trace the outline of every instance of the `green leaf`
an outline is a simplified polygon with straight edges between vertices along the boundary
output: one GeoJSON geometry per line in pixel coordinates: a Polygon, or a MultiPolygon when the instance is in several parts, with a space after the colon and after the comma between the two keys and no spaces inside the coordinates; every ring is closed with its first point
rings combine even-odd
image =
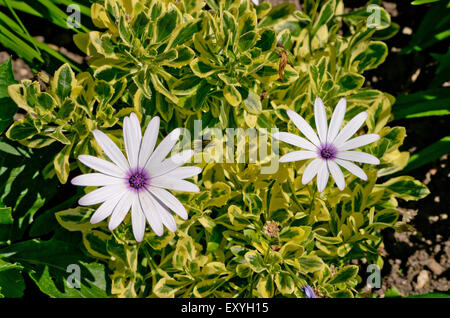
{"type": "Polygon", "coordinates": [[[401,95],[396,98],[396,101],[392,108],[393,115],[395,120],[405,118],[411,118],[433,116],[442,116],[450,114],[450,87],[439,88],[416,92],[408,95],[401,95]]]}
{"type": "Polygon", "coordinates": [[[306,256],[301,256],[298,260],[300,266],[300,270],[307,273],[310,272],[314,272],[320,270],[324,265],[324,264],[323,260],[319,257],[315,255],[304,255],[306,256]]]}
{"type": "Polygon", "coordinates": [[[304,247],[299,244],[289,242],[285,244],[284,244],[280,250],[279,252],[283,258],[283,259],[287,260],[288,259],[292,259],[300,257],[303,253],[304,251],[304,247]]]}
{"type": "Polygon", "coordinates": [[[113,82],[119,80],[129,74],[129,70],[124,68],[119,68],[114,66],[106,65],[102,65],[102,66],[96,69],[94,73],[94,77],[100,80],[103,80],[107,82],[113,82]]]}
{"type": "Polygon", "coordinates": [[[202,19],[196,19],[187,22],[178,26],[171,34],[169,42],[167,46],[168,49],[173,48],[186,42],[192,39],[194,34],[202,30],[202,19]]]}
{"type": "Polygon", "coordinates": [[[35,126],[27,119],[22,119],[24,120],[19,120],[14,122],[10,127],[6,133],[6,136],[12,140],[21,140],[29,138],[33,136],[38,133],[38,132],[35,126]]]}
{"type": "Polygon", "coordinates": [[[13,223],[13,219],[11,213],[11,208],[9,207],[4,206],[4,204],[0,202],[0,225],[14,224],[13,223]]]}
{"type": "Polygon", "coordinates": [[[394,285],[393,287],[386,290],[385,294],[385,298],[393,298],[402,297],[402,295],[394,285]]]}
{"type": "Polygon", "coordinates": [[[358,72],[361,73],[367,70],[373,69],[377,67],[384,62],[388,53],[388,49],[387,45],[383,42],[378,41],[374,41],[370,43],[365,51],[361,53],[354,59],[353,63],[358,63],[358,72]]]}
{"type": "Polygon", "coordinates": [[[257,32],[253,31],[250,31],[240,36],[239,40],[238,45],[241,51],[245,52],[251,48],[253,48],[255,44],[260,37],[257,32]]]}
{"type": "Polygon", "coordinates": [[[265,276],[261,278],[260,278],[257,284],[257,289],[261,297],[265,298],[269,298],[273,297],[274,293],[274,284],[273,279],[271,274],[269,274],[265,276]]]}
{"type": "Polygon", "coordinates": [[[168,10],[170,11],[164,13],[158,20],[156,24],[156,41],[158,42],[162,42],[168,38],[176,27],[178,18],[178,14],[176,10],[168,10]]]}
{"type": "Polygon", "coordinates": [[[405,298],[450,298],[450,294],[442,292],[432,292],[430,293],[423,294],[417,295],[411,295],[405,298]]]}
{"type": "Polygon", "coordinates": [[[8,91],[8,86],[18,82],[14,79],[14,75],[12,69],[11,56],[6,62],[0,65],[0,135],[13,121],[13,117],[16,112],[18,108],[14,101],[10,97],[8,91]]]}
{"type": "Polygon", "coordinates": [[[53,84],[53,88],[56,94],[60,101],[60,102],[64,101],[66,97],[70,96],[72,90],[75,85],[75,77],[74,73],[68,64],[66,63],[58,69],[55,73],[54,78],[52,84],[53,84]]]}
{"type": "Polygon", "coordinates": [[[171,61],[164,63],[168,66],[174,67],[175,68],[179,68],[183,66],[187,65],[192,61],[195,56],[195,55],[194,51],[190,48],[186,46],[180,46],[176,48],[177,52],[177,58],[171,61]]]}
{"type": "Polygon", "coordinates": [[[56,219],[61,226],[70,231],[87,231],[92,229],[97,226],[90,223],[89,220],[92,209],[90,208],[80,206],[75,208],[71,209],[64,210],[56,213],[55,214],[56,219]]]}
{"type": "Polygon", "coordinates": [[[186,285],[186,283],[176,281],[175,279],[164,277],[159,280],[156,284],[153,289],[153,293],[157,296],[161,298],[173,298],[175,295],[175,293],[186,285]]]}
{"type": "Polygon", "coordinates": [[[236,273],[239,277],[244,278],[248,277],[252,274],[252,270],[249,265],[245,264],[238,264],[236,267],[236,273]]]}
{"type": "Polygon", "coordinates": [[[306,14],[300,11],[295,11],[294,14],[295,17],[301,21],[311,22],[311,18],[306,14]]]}
{"type": "Polygon", "coordinates": [[[336,291],[332,293],[331,292],[331,297],[334,298],[352,298],[354,297],[352,293],[348,290],[338,290],[340,291],[336,291]]]}
{"type": "Polygon", "coordinates": [[[277,272],[275,275],[275,283],[277,287],[278,291],[285,295],[291,294],[294,292],[295,286],[293,278],[291,277],[289,273],[283,271],[281,272],[277,272]]]}
{"type": "Polygon", "coordinates": [[[206,297],[212,293],[225,282],[227,281],[228,277],[220,277],[222,278],[217,278],[205,280],[199,283],[194,287],[193,294],[197,297],[202,298],[206,297]]]}
{"type": "Polygon", "coordinates": [[[282,229],[279,236],[281,241],[300,243],[307,239],[311,231],[311,227],[305,226],[296,227],[290,226],[292,227],[286,227],[282,229]]]}
{"type": "Polygon", "coordinates": [[[245,254],[245,259],[250,267],[254,272],[259,273],[265,270],[265,268],[263,264],[263,259],[261,255],[256,251],[250,251],[245,254]]]}
{"type": "Polygon", "coordinates": [[[14,74],[12,69],[12,65],[11,58],[10,56],[7,61],[0,65],[0,99],[7,98],[9,98],[8,90],[8,86],[17,83],[17,82],[14,78],[14,74]]]}
{"type": "Polygon", "coordinates": [[[276,45],[276,35],[274,31],[270,29],[265,29],[260,35],[260,39],[256,42],[255,46],[261,49],[263,53],[264,52],[269,51],[274,49],[276,45]]]}
{"type": "Polygon", "coordinates": [[[314,36],[320,28],[321,27],[326,24],[333,18],[334,12],[336,5],[336,0],[330,0],[323,4],[321,8],[317,21],[315,22],[311,32],[311,36],[314,36]]]}
{"type": "Polygon", "coordinates": [[[120,37],[124,43],[128,44],[126,45],[131,45],[132,37],[129,26],[124,15],[121,15],[119,19],[119,21],[118,28],[120,37]]]}
{"type": "Polygon", "coordinates": [[[174,103],[178,103],[178,97],[177,97],[168,90],[163,83],[162,83],[157,75],[153,73],[150,73],[150,78],[153,85],[155,89],[156,90],[160,93],[167,97],[174,103]]]}
{"type": "Polygon", "coordinates": [[[281,4],[276,6],[272,8],[270,12],[259,22],[259,27],[266,27],[271,26],[286,19],[289,16],[295,11],[295,4],[291,3],[283,3],[281,4]]]}
{"type": "Polygon", "coordinates": [[[331,284],[337,284],[344,283],[348,281],[356,276],[358,272],[358,266],[354,265],[350,265],[342,268],[335,274],[329,282],[331,284]]]}
{"type": "Polygon", "coordinates": [[[48,295],[53,297],[72,298],[99,298],[107,296],[107,288],[105,266],[97,262],[93,262],[83,255],[74,236],[64,232],[64,241],[60,237],[62,232],[58,232],[59,237],[55,235],[52,239],[44,241],[36,239],[20,242],[0,250],[0,256],[6,260],[12,262],[18,262],[26,269],[30,276],[42,291],[48,295]],[[74,288],[70,288],[69,281],[71,272],[67,270],[70,265],[80,266],[80,289],[74,288]]]}
{"type": "Polygon", "coordinates": [[[341,91],[345,92],[361,88],[365,80],[365,77],[359,74],[355,73],[350,73],[352,74],[346,74],[340,78],[338,84],[341,88],[341,91]]]}
{"type": "Polygon", "coordinates": [[[53,162],[54,164],[55,171],[59,180],[62,184],[66,183],[70,172],[69,159],[73,144],[67,144],[69,145],[65,145],[63,149],[56,155],[53,162]]]}
{"type": "Polygon", "coordinates": [[[447,39],[450,35],[450,8],[448,5],[448,1],[440,1],[430,7],[427,11],[418,28],[414,31],[410,43],[399,53],[403,54],[407,54],[414,50],[415,51],[421,51],[438,43],[447,39]]]}
{"type": "Polygon", "coordinates": [[[419,181],[409,176],[402,176],[393,178],[384,183],[380,185],[376,185],[376,188],[381,188],[386,190],[394,196],[406,200],[417,200],[426,197],[430,192],[426,186],[419,181]]]}
{"type": "Polygon", "coordinates": [[[450,136],[446,136],[429,146],[421,150],[417,153],[411,156],[406,167],[401,171],[407,172],[418,168],[428,163],[436,160],[442,156],[450,153],[450,136]]]}
{"type": "Polygon", "coordinates": [[[65,121],[69,121],[71,118],[73,112],[75,111],[76,105],[72,99],[68,98],[66,98],[62,103],[62,104],[56,115],[58,119],[64,120],[65,121]]]}
{"type": "Polygon", "coordinates": [[[199,77],[204,78],[208,77],[213,74],[216,70],[215,68],[208,64],[207,64],[200,60],[196,58],[197,59],[192,60],[190,64],[191,69],[193,73],[199,77]]]}
{"type": "Polygon", "coordinates": [[[4,261],[0,258],[0,299],[2,295],[8,298],[19,298],[23,296],[25,288],[25,282],[21,273],[23,267],[16,263],[12,264],[4,261]]]}
{"type": "Polygon", "coordinates": [[[260,98],[257,94],[250,90],[248,90],[242,87],[237,87],[237,88],[239,92],[242,97],[244,106],[247,111],[251,114],[255,115],[259,115],[262,111],[262,106],[260,98]]]}
{"type": "Polygon", "coordinates": [[[432,3],[440,1],[441,0],[416,0],[410,3],[413,5],[420,5],[425,4],[432,3]]]}
{"type": "Polygon", "coordinates": [[[225,98],[231,105],[236,107],[237,106],[242,102],[242,97],[237,88],[233,85],[226,85],[223,92],[225,98]]]}

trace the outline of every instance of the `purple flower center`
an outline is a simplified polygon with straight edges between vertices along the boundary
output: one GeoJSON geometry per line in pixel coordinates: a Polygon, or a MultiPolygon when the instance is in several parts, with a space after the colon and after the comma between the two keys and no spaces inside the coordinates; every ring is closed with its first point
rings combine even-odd
{"type": "Polygon", "coordinates": [[[144,170],[139,169],[129,173],[128,182],[128,186],[132,189],[136,191],[140,191],[144,188],[149,184],[149,178],[147,174],[144,170]]]}
{"type": "Polygon", "coordinates": [[[318,154],[322,159],[327,160],[331,160],[335,159],[337,154],[337,150],[335,146],[331,144],[326,143],[321,145],[318,151],[318,154]]]}

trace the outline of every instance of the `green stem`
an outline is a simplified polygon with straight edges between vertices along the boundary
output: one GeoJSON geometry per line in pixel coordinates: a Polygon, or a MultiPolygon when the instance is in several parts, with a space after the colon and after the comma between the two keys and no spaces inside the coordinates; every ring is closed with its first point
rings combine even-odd
{"type": "MultiPolygon", "coordinates": [[[[301,204],[298,200],[296,196],[295,190],[294,190],[291,182],[289,180],[288,183],[290,189],[292,193],[292,197],[294,202],[298,205],[299,208],[303,210],[303,206],[301,204]]],[[[304,188],[303,186],[302,190],[304,188]]]]}
{"type": "Polygon", "coordinates": [[[296,274],[291,270],[287,264],[284,264],[285,269],[287,270],[293,279],[295,284],[299,290],[303,289],[306,285],[302,284],[296,274]]]}
{"type": "Polygon", "coordinates": [[[311,19],[311,22],[308,27],[309,32],[308,37],[309,51],[312,57],[313,54],[312,49],[312,39],[313,35],[312,33],[315,20],[320,0],[316,0],[314,6],[311,19]]]}
{"type": "Polygon", "coordinates": [[[312,209],[314,199],[315,199],[317,189],[318,188],[314,187],[312,199],[311,200],[309,209],[308,214],[310,214],[312,209]]]}

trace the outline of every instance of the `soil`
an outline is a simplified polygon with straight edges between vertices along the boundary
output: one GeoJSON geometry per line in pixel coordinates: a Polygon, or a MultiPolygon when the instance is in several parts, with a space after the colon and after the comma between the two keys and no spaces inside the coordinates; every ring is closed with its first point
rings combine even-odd
{"type": "MultiPolygon", "coordinates": [[[[450,267],[450,232],[448,182],[450,176],[448,156],[443,156],[438,160],[411,171],[410,175],[421,181],[429,187],[431,194],[421,201],[401,201],[399,211],[403,220],[408,222],[416,229],[412,232],[396,233],[392,230],[383,230],[384,242],[385,264],[382,270],[382,287],[370,291],[383,298],[387,290],[394,288],[403,296],[440,291],[449,291],[450,267]]],[[[424,52],[402,55],[398,54],[399,48],[406,46],[425,15],[427,6],[411,6],[409,1],[394,2],[390,1],[383,1],[383,6],[390,12],[393,21],[401,26],[400,33],[386,41],[391,51],[384,64],[375,70],[366,73],[366,84],[396,96],[426,89],[438,65],[428,53],[444,53],[448,48],[448,43],[424,52]]],[[[391,123],[391,126],[406,126],[407,136],[401,150],[406,150],[413,154],[440,139],[448,134],[448,116],[402,120],[391,123]]],[[[82,64],[85,60],[78,50],[69,44],[71,35],[58,34],[55,38],[51,31],[33,35],[43,41],[50,42],[62,53],[82,64]]],[[[13,68],[16,80],[36,79],[29,66],[21,59],[13,55],[13,68]]],[[[366,1],[356,0],[344,1],[347,7],[358,8],[364,5],[366,1]]],[[[0,64],[7,60],[10,52],[0,52],[0,64]]],[[[273,0],[272,3],[291,2],[300,7],[296,0],[273,0]]],[[[30,31],[43,29],[31,28],[30,31]]]]}

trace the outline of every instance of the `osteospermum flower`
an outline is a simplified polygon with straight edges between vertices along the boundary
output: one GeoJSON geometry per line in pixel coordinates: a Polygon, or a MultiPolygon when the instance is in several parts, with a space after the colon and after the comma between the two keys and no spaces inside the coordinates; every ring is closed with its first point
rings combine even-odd
{"type": "Polygon", "coordinates": [[[95,224],[109,217],[109,229],[113,230],[123,221],[131,207],[131,219],[133,232],[137,241],[141,241],[144,235],[147,220],[154,232],[160,237],[163,233],[163,225],[173,232],[178,228],[170,209],[183,219],[187,219],[188,215],[186,210],[177,198],[167,190],[198,192],[199,188],[194,184],[183,179],[195,176],[201,172],[201,168],[193,166],[180,167],[193,156],[193,150],[186,150],[165,159],[176,143],[180,135],[180,129],[175,129],[161,141],[155,150],[160,121],[159,117],[154,117],[150,122],[142,138],[139,120],[133,112],[129,117],[125,117],[123,125],[124,141],[127,159],[114,142],[102,132],[95,129],[93,133],[97,142],[111,161],[104,160],[90,155],[80,155],[78,158],[82,163],[99,172],[80,175],[71,180],[72,184],[79,186],[99,186],[101,187],[83,196],[79,201],[79,205],[86,206],[102,203],[93,215],[90,221],[95,224]]]}
{"type": "Polygon", "coordinates": [[[295,125],[309,140],[293,134],[284,132],[276,133],[272,136],[277,139],[306,150],[295,151],[282,156],[279,161],[286,162],[303,160],[315,158],[305,169],[302,178],[302,183],[307,185],[317,174],[317,185],[320,193],[325,189],[330,173],[339,189],[342,190],[345,188],[345,181],[344,176],[339,166],[342,166],[354,175],[364,180],[367,180],[367,176],[362,169],[353,163],[352,161],[371,164],[380,164],[379,159],[372,155],[362,152],[349,150],[369,144],[379,139],[379,135],[375,134],[368,134],[349,139],[361,126],[365,121],[367,117],[367,112],[362,112],[357,115],[346,124],[343,129],[339,131],[343,121],[346,109],[346,102],[345,98],[340,99],[332,115],[329,126],[327,124],[327,118],[324,104],[320,98],[316,98],[314,108],[315,119],[318,135],[302,117],[293,111],[289,110],[287,112],[289,117],[295,125]]]}

